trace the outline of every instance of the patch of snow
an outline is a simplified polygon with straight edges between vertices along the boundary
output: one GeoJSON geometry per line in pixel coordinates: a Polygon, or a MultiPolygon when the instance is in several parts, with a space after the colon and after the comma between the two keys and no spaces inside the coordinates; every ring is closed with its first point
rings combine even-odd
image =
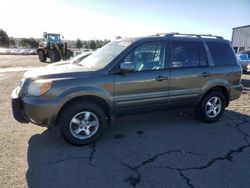
{"type": "Polygon", "coordinates": [[[36,50],[38,49],[21,48],[0,48],[0,54],[3,55],[34,55],[36,54],[36,50]]]}

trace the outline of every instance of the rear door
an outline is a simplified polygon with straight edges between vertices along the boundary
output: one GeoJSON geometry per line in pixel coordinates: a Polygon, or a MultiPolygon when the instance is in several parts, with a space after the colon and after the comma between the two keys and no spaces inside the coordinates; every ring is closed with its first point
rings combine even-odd
{"type": "Polygon", "coordinates": [[[133,62],[136,67],[134,71],[122,74],[116,74],[115,77],[114,87],[115,99],[115,108],[132,107],[139,107],[145,105],[155,105],[165,103],[168,101],[168,94],[170,73],[169,70],[165,69],[166,55],[166,42],[147,42],[141,44],[136,47],[129,53],[125,57],[121,62],[133,62]]]}
{"type": "Polygon", "coordinates": [[[187,101],[191,102],[197,100],[197,98],[201,92],[203,88],[211,76],[210,71],[210,67],[208,66],[208,62],[205,49],[203,43],[200,41],[195,41],[189,40],[185,41],[181,40],[172,40],[170,47],[170,72],[171,76],[169,92],[169,102],[171,103],[187,101]]]}

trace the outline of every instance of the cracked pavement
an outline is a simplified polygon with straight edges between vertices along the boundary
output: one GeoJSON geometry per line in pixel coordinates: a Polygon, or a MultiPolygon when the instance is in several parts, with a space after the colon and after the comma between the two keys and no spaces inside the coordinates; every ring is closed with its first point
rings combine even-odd
{"type": "Polygon", "coordinates": [[[58,128],[48,129],[29,124],[23,125],[16,122],[12,118],[10,106],[10,93],[18,83],[23,73],[4,73],[0,83],[0,90],[2,95],[0,99],[0,177],[1,187],[86,187],[90,188],[99,187],[109,188],[114,187],[184,187],[212,187],[229,188],[233,187],[250,188],[250,182],[250,88],[250,75],[243,75],[242,82],[246,87],[240,99],[233,101],[220,121],[212,124],[203,123],[196,119],[190,109],[184,109],[172,111],[164,111],[126,116],[118,118],[113,129],[108,129],[102,138],[94,144],[83,147],[75,147],[65,142],[61,136],[58,128]]]}

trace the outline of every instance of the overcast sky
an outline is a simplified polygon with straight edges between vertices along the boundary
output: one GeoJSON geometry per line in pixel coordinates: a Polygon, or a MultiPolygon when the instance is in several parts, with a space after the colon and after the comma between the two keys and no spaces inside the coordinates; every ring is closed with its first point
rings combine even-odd
{"type": "Polygon", "coordinates": [[[210,0],[206,1],[200,0],[156,0],[152,1],[142,0],[56,0],[43,0],[39,1],[33,0],[0,0],[0,27],[7,32],[9,36],[18,37],[32,37],[41,38],[44,31],[60,33],[67,39],[75,39],[79,37],[84,40],[89,39],[113,39],[118,35],[124,37],[143,36],[163,32],[198,33],[220,35],[227,39],[231,39],[232,32],[232,28],[245,25],[250,25],[250,0],[210,0]]]}

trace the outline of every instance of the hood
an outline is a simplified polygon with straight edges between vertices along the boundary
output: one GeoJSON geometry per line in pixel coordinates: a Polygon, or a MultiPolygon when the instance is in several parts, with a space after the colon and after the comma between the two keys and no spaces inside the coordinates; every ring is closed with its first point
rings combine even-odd
{"type": "Polygon", "coordinates": [[[49,64],[48,66],[47,64],[47,67],[56,66],[64,65],[69,64],[72,62],[69,60],[65,61],[61,61],[49,64]]]}
{"type": "Polygon", "coordinates": [[[81,66],[69,63],[63,63],[63,64],[55,66],[48,66],[39,68],[35,68],[28,71],[24,73],[24,78],[41,78],[45,79],[56,78],[78,77],[84,77],[89,75],[91,75],[89,74],[96,70],[94,69],[87,69],[81,66]]]}

